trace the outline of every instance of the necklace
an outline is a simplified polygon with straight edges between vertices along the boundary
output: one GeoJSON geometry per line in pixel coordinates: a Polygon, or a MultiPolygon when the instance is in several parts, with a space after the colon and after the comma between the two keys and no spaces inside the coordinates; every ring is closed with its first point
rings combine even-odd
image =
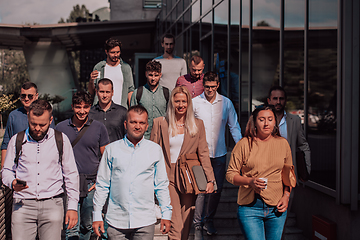
{"type": "Polygon", "coordinates": [[[184,127],[185,124],[184,123],[182,124],[176,124],[177,127],[184,127]]]}

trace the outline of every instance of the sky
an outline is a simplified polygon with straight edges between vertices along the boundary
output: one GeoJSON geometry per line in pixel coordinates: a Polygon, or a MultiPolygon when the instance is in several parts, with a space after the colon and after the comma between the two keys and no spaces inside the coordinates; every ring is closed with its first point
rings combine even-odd
{"type": "Polygon", "coordinates": [[[62,18],[67,19],[74,6],[77,4],[81,5],[85,4],[86,8],[91,12],[103,7],[109,7],[109,3],[108,0],[40,0],[0,0],[0,24],[23,24],[27,23],[34,24],[32,23],[47,24],[56,24],[62,18]]]}

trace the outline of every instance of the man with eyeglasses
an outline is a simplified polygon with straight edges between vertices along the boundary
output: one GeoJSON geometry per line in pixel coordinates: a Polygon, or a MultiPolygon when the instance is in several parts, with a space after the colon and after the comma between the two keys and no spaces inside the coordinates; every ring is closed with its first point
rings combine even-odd
{"type": "Polygon", "coordinates": [[[194,55],[191,59],[190,66],[189,64],[190,70],[190,74],[188,74],[181,76],[177,79],[176,86],[183,86],[187,87],[187,88],[191,94],[192,98],[194,98],[199,95],[203,93],[204,90],[203,85],[203,79],[204,75],[203,72],[205,65],[203,60],[200,56],[194,55]]]}
{"type": "MultiPolygon", "coordinates": [[[[27,82],[22,85],[20,93],[20,100],[23,106],[15,110],[10,113],[7,121],[6,128],[1,147],[1,168],[3,168],[8,145],[9,142],[12,136],[28,128],[28,118],[27,114],[29,110],[30,106],[32,102],[38,99],[38,92],[36,84],[31,82],[27,82]]],[[[54,120],[52,121],[50,127],[55,128],[54,120]]]]}
{"type": "Polygon", "coordinates": [[[209,71],[204,75],[203,80],[204,92],[192,100],[195,116],[204,122],[207,143],[209,148],[209,153],[214,173],[217,186],[217,192],[215,193],[209,194],[207,205],[204,209],[205,199],[205,194],[199,194],[196,200],[194,217],[195,235],[195,240],[199,240],[203,239],[202,228],[202,214],[204,210],[204,230],[206,230],[208,235],[212,235],[217,233],[217,231],[213,224],[213,220],[221,195],[226,169],[226,159],[227,149],[225,143],[225,132],[226,124],[228,125],[234,141],[237,143],[242,137],[241,131],[236,111],[230,99],[217,93],[217,89],[219,88],[219,76],[214,72],[209,71]]]}

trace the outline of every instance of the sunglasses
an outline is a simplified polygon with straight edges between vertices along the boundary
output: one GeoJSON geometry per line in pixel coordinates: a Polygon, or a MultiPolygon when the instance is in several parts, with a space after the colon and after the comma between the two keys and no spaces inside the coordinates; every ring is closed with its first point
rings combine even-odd
{"type": "Polygon", "coordinates": [[[21,94],[20,97],[23,101],[24,100],[26,99],[27,96],[29,100],[32,100],[34,98],[34,94],[21,94]]]}

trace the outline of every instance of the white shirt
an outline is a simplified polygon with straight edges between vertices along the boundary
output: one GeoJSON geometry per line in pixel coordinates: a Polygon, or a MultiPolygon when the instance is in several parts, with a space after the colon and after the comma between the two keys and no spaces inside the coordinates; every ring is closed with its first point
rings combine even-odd
{"type": "Polygon", "coordinates": [[[173,137],[171,136],[169,137],[170,151],[171,163],[176,163],[177,160],[183,143],[184,138],[184,134],[178,134],[173,137]]]}
{"type": "Polygon", "coordinates": [[[104,71],[104,78],[108,78],[109,79],[113,82],[113,86],[114,94],[112,98],[113,102],[117,104],[121,105],[121,101],[123,84],[123,74],[121,70],[121,64],[119,64],[116,66],[111,66],[107,64],[106,65],[104,71]]]}
{"type": "Polygon", "coordinates": [[[231,101],[227,98],[217,93],[215,99],[212,104],[207,100],[204,93],[192,99],[194,112],[196,117],[203,120],[205,128],[207,142],[209,149],[209,153],[211,158],[219,157],[223,156],[227,153],[227,149],[225,143],[225,129],[227,123],[229,125],[230,131],[235,142],[236,143],[242,138],[240,126],[237,120],[237,115],[234,107],[231,101]]]}
{"type": "Polygon", "coordinates": [[[158,61],[161,63],[162,67],[162,75],[160,79],[159,84],[163,86],[168,88],[171,91],[175,88],[176,82],[179,77],[183,75],[187,74],[187,68],[186,61],[182,58],[175,56],[171,59],[166,59],[162,57],[164,56],[160,56],[154,59],[154,60],[158,61]]]}
{"type": "Polygon", "coordinates": [[[280,135],[286,139],[287,139],[287,126],[286,119],[287,115],[285,111],[284,110],[284,115],[281,120],[279,124],[279,127],[280,135]]]}

